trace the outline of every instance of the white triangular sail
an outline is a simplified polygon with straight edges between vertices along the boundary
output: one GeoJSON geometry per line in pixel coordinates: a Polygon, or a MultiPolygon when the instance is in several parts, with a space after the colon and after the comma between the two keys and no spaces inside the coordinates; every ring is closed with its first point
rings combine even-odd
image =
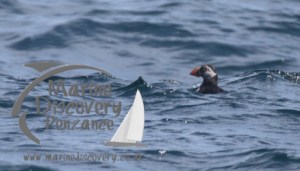
{"type": "Polygon", "coordinates": [[[144,106],[143,102],[142,97],[139,91],[137,90],[136,96],[132,107],[131,110],[131,118],[129,127],[126,138],[129,140],[140,142],[142,141],[143,134],[144,128],[144,106]]]}
{"type": "Polygon", "coordinates": [[[119,146],[123,146],[120,144],[124,143],[128,145],[129,144],[134,144],[142,141],[143,134],[144,128],[144,106],[141,94],[140,93],[138,89],[132,106],[129,111],[126,115],[116,132],[109,143],[108,144],[120,143],[119,146]]]}

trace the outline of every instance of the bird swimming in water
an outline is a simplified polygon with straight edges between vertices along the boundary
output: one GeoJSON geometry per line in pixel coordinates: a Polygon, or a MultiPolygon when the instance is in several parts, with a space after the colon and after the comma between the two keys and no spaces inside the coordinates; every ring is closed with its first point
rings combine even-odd
{"type": "Polygon", "coordinates": [[[217,73],[215,69],[212,65],[204,64],[206,65],[199,66],[195,68],[191,71],[190,75],[203,78],[203,81],[201,85],[196,91],[204,94],[215,94],[225,92],[224,90],[219,87],[218,86],[218,77],[217,73]]]}

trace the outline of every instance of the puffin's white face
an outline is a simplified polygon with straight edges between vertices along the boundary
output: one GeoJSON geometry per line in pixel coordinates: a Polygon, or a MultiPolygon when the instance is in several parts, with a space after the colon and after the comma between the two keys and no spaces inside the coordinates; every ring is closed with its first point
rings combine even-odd
{"type": "Polygon", "coordinates": [[[210,66],[206,65],[202,65],[200,70],[202,70],[202,68],[204,68],[204,72],[202,72],[202,74],[203,78],[208,79],[212,78],[217,75],[210,66]]]}

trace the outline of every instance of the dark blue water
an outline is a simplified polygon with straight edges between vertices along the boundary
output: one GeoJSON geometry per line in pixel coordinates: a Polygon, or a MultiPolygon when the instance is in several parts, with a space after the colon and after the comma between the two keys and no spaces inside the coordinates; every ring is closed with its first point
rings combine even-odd
{"type": "MultiPolygon", "coordinates": [[[[300,170],[300,88],[299,83],[300,47],[300,2],[293,0],[238,1],[234,0],[192,0],[188,2],[162,0],[144,1],[127,0],[123,1],[100,1],[92,0],[58,1],[0,0],[0,96],[0,131],[0,170],[164,170],[300,170]],[[114,75],[114,79],[100,74],[81,72],[77,75],[61,75],[52,79],[64,79],[67,85],[87,82],[112,84],[112,96],[123,104],[120,118],[114,118],[116,130],[132,103],[136,89],[140,89],[145,102],[145,126],[143,142],[147,148],[111,148],[103,145],[103,141],[110,139],[115,131],[62,131],[54,129],[45,129],[45,117],[35,114],[35,96],[47,95],[47,83],[43,82],[27,96],[21,109],[33,113],[26,118],[30,130],[41,139],[41,144],[37,145],[26,137],[19,128],[17,119],[10,116],[11,109],[18,96],[31,81],[40,75],[36,70],[22,66],[28,62],[48,60],[69,64],[82,64],[102,68],[114,75]],[[63,154],[78,153],[142,154],[142,161],[122,161],[114,163],[110,161],[60,162],[24,161],[24,154],[43,154],[50,153],[63,154]],[[196,93],[195,88],[202,80],[190,76],[189,72],[196,66],[207,63],[212,64],[217,68],[220,80],[220,86],[229,93],[213,95],[204,95],[196,93]],[[160,155],[159,150],[165,150],[166,154],[160,155]]],[[[96,119],[100,117],[96,114],[79,116],[73,115],[68,119],[96,119]]],[[[73,100],[72,96],[63,100],[73,100]]]]}

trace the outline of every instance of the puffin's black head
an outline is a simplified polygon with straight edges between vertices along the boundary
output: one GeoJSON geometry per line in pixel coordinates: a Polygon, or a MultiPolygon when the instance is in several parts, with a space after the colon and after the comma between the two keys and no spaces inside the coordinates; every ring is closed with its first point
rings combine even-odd
{"type": "Polygon", "coordinates": [[[204,80],[208,80],[216,76],[217,76],[217,74],[215,69],[212,65],[204,64],[206,65],[199,66],[195,68],[191,71],[190,75],[198,77],[203,77],[204,80]]]}
{"type": "Polygon", "coordinates": [[[204,94],[215,94],[220,93],[225,91],[219,87],[218,86],[218,77],[217,73],[215,69],[212,65],[205,64],[205,65],[200,66],[193,69],[190,74],[197,77],[203,77],[203,81],[201,85],[196,91],[204,94]]]}

